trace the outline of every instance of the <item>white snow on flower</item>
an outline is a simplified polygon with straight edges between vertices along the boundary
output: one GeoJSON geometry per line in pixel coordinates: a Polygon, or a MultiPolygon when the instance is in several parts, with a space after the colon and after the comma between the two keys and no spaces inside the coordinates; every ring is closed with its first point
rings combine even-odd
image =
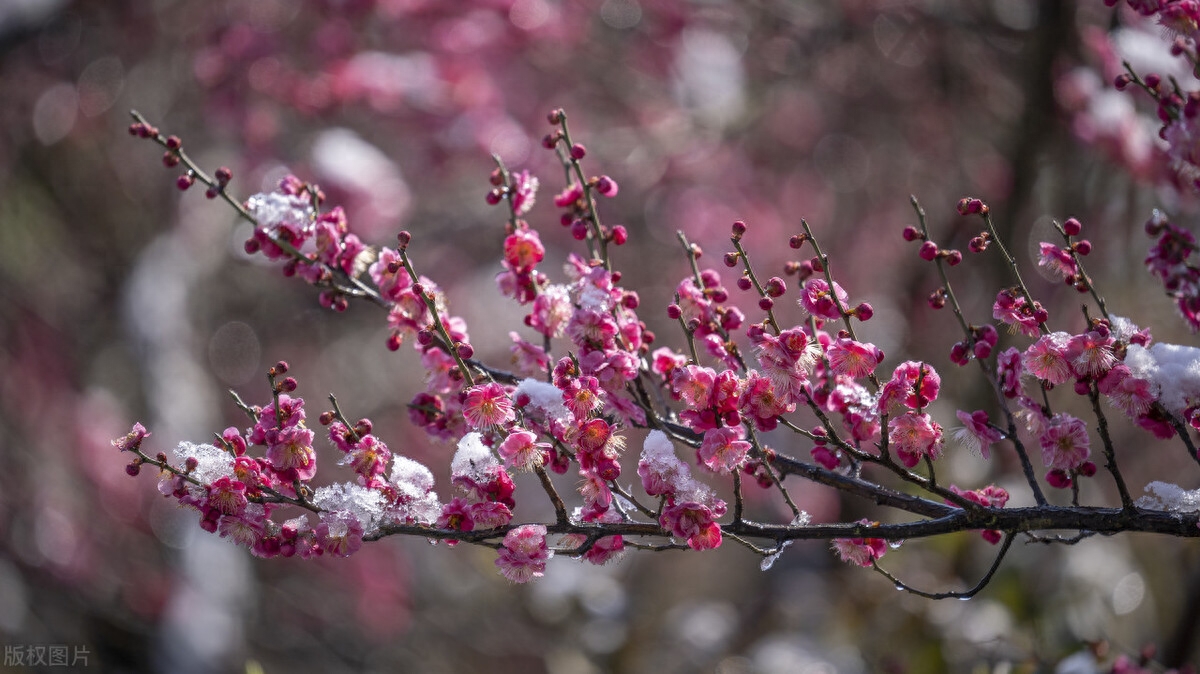
{"type": "Polygon", "coordinates": [[[594,311],[598,313],[606,313],[610,311],[615,303],[610,293],[606,290],[600,288],[591,283],[586,282],[581,284],[581,286],[578,291],[578,304],[581,309],[585,311],[594,311]]]}
{"type": "Polygon", "coordinates": [[[416,495],[426,493],[434,488],[434,476],[428,468],[419,462],[407,457],[394,455],[391,473],[392,479],[402,493],[416,495]]]}
{"type": "Polygon", "coordinates": [[[1194,490],[1186,490],[1175,484],[1159,481],[1155,481],[1146,485],[1145,490],[1148,494],[1141,497],[1136,501],[1136,505],[1141,508],[1179,513],[1188,513],[1200,511],[1200,489],[1194,490]]]}
{"type": "Polygon", "coordinates": [[[1150,381],[1154,393],[1162,404],[1172,413],[1180,415],[1191,402],[1200,401],[1200,348],[1169,344],[1159,342],[1147,349],[1139,345],[1129,345],[1124,362],[1136,377],[1150,381]]]}
{"type": "Polygon", "coordinates": [[[487,473],[493,466],[498,465],[498,461],[492,454],[488,447],[483,444],[481,435],[477,432],[472,432],[465,435],[458,443],[458,448],[452,460],[451,467],[452,477],[467,477],[473,480],[482,481],[488,478],[487,473]]]}
{"type": "Polygon", "coordinates": [[[282,226],[290,226],[297,230],[306,230],[316,217],[308,198],[275,192],[254,194],[246,202],[247,210],[253,215],[259,226],[272,233],[282,226]]]}
{"type": "Polygon", "coordinates": [[[649,433],[645,439],[640,461],[645,463],[652,474],[660,476],[674,487],[677,492],[694,491],[696,486],[704,487],[691,478],[688,466],[678,458],[673,445],[664,432],[655,430],[649,433]]]}
{"type": "Polygon", "coordinates": [[[399,521],[411,520],[427,524],[434,522],[441,513],[441,504],[434,490],[434,477],[430,470],[422,464],[412,459],[395,455],[390,476],[399,493],[399,508],[391,513],[399,521]]]}
{"type": "Polygon", "coordinates": [[[664,432],[657,430],[653,430],[647,436],[644,442],[642,455],[642,459],[650,463],[669,462],[678,462],[678,457],[676,456],[674,446],[664,432]]]}
{"type": "Polygon", "coordinates": [[[222,477],[233,475],[234,459],[229,453],[210,444],[196,444],[188,442],[182,442],[175,448],[174,452],[181,465],[189,458],[195,458],[198,463],[196,469],[189,474],[202,483],[208,484],[222,477]]]}
{"type": "Polygon", "coordinates": [[[363,527],[364,533],[370,533],[375,530],[383,513],[384,503],[383,494],[354,483],[347,482],[317,488],[312,498],[313,505],[332,512],[347,512],[355,516],[363,527]]]}
{"type": "Polygon", "coordinates": [[[1138,332],[1141,329],[1129,319],[1115,315],[1110,315],[1110,327],[1112,336],[1119,341],[1128,342],[1130,337],[1138,332]]]}
{"type": "Polygon", "coordinates": [[[549,383],[531,378],[527,378],[519,383],[513,394],[514,398],[522,394],[528,395],[530,401],[529,406],[543,413],[548,421],[557,419],[566,422],[571,421],[573,417],[563,402],[561,390],[549,383]]]}

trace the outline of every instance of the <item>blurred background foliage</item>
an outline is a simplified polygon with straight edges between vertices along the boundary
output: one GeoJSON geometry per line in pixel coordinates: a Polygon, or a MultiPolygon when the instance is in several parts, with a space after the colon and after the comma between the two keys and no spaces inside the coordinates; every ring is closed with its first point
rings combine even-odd
{"type": "MultiPolygon", "coordinates": [[[[834,3],[599,0],[262,0],[242,2],[10,0],[0,10],[0,368],[0,641],[11,644],[86,644],[101,671],[662,672],[1042,672],[1094,641],[1131,654],[1150,641],[1175,665],[1194,656],[1200,568],[1194,544],[1149,536],[1093,538],[1071,547],[1020,544],[989,588],[971,602],[933,602],[897,592],[879,575],[837,563],[823,542],[798,543],[768,571],[737,545],[702,554],[635,554],[601,569],[557,558],[537,584],[511,587],[494,570],[491,551],[387,539],[346,560],[259,560],[200,529],[154,490],[153,477],[128,478],[110,442],[139,418],[153,431],[152,452],[244,422],[224,391],[235,386],[248,401],[266,402],[265,367],[287,358],[314,415],[333,391],[350,417],[369,416],[392,449],[428,463],[444,486],[451,448],[430,443],[408,421],[404,405],[423,384],[415,353],[388,353],[382,313],[364,304],[338,316],[319,308],[313,291],[240,252],[248,230],[196,188],[180,196],[153,145],[127,136],[128,109],[137,108],[208,167],[232,166],[234,192],[246,198],[290,171],[319,183],[365,241],[386,246],[402,227],[413,232],[415,264],[444,288],[484,357],[502,363],[521,314],[495,293],[504,216],[484,203],[492,152],[542,177],[541,199],[530,217],[555,261],[576,249],[549,202],[563,180],[553,155],[539,145],[551,107],[567,108],[574,135],[590,148],[586,166],[620,181],[620,195],[601,204],[602,217],[631,231],[616,261],[663,344],[682,345],[662,310],[687,268],[674,233],[683,229],[716,267],[734,218],[750,223],[746,242],[760,271],[779,274],[802,217],[812,224],[852,299],[872,301],[877,315],[862,331],[888,353],[887,368],[906,358],[929,358],[944,372],[945,403],[934,412],[950,428],[954,409],[987,408],[991,395],[982,381],[944,360],[958,327],[925,304],[937,282],[899,231],[914,220],[908,195],[920,197],[939,243],[964,248],[976,225],[953,214],[955,201],[968,194],[985,198],[1027,270],[1052,218],[1079,217],[1097,250],[1087,262],[1112,307],[1169,342],[1189,339],[1140,264],[1148,243],[1139,226],[1155,205],[1186,219],[1195,204],[1161,180],[1152,118],[1104,91],[1122,36],[1165,53],[1162,35],[1096,2],[858,0],[834,3]]],[[[968,587],[986,569],[994,549],[969,534],[909,543],[884,560],[903,580],[930,590],[968,587]]],[[[1181,450],[1117,420],[1118,454],[1132,488],[1168,477],[1195,488],[1195,467],[1181,450]]],[[[969,259],[953,276],[970,320],[987,322],[994,291],[1008,279],[994,255],[969,259]]],[[[1000,481],[1019,504],[1031,501],[1006,453],[989,464],[951,447],[944,474],[965,488],[1000,481]]],[[[793,491],[818,521],[889,517],[816,486],[793,491]]],[[[1083,327],[1078,295],[1028,272],[1061,330],[1083,327]]],[[[1085,484],[1087,503],[1114,503],[1108,482],[1085,484]]],[[[752,517],[785,519],[777,502],[752,500],[752,517]]],[[[806,459],[809,448],[778,434],[775,448],[806,459]]],[[[545,505],[522,502],[517,518],[545,516],[545,505]]],[[[334,452],[322,446],[328,480],[334,452]]]]}

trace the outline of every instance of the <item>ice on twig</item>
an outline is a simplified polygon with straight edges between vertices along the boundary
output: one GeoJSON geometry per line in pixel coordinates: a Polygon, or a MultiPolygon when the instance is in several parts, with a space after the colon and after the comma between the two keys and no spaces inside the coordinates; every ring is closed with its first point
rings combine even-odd
{"type": "Polygon", "coordinates": [[[775,552],[763,558],[762,562],[760,564],[760,570],[765,571],[763,572],[770,570],[786,548],[791,545],[792,541],[788,540],[779,545],[775,552]]]}
{"type": "Polygon", "coordinates": [[[1145,490],[1148,494],[1141,497],[1136,501],[1135,505],[1140,508],[1180,513],[1188,513],[1200,510],[1200,489],[1188,491],[1175,484],[1159,481],[1155,481],[1146,485],[1145,490]]]}

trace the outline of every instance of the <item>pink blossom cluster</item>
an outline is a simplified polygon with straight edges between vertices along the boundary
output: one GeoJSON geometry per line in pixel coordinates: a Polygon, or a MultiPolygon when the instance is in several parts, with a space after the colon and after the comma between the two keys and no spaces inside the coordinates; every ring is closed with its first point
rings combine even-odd
{"type": "Polygon", "coordinates": [[[175,449],[176,464],[162,452],[152,459],[141,452],[140,444],[150,434],[138,423],[126,437],[113,441],[119,450],[137,453],[129,472],[136,475],[146,462],[160,468],[159,492],[200,513],[200,527],[249,548],[257,556],[348,556],[361,547],[365,533],[374,533],[383,522],[432,523],[431,508],[438,508],[431,475],[425,467],[405,457],[394,457],[384,443],[371,434],[371,421],[364,419],[351,426],[329,411],[321,415],[321,422],[328,425],[330,443],[345,455],[343,461],[357,475],[357,482],[314,487],[317,465],[313,431],[307,427],[304,400],[282,392],[296,390],[294,378],[275,379],[287,372],[287,363],[279,362],[269,371],[275,393],[271,402],[263,406],[242,406],[254,423],[243,431],[231,426],[217,436],[217,444],[182,443],[175,449]],[[301,514],[282,522],[272,518],[273,513],[297,511],[301,514]],[[254,456],[250,451],[257,446],[262,455],[254,456]],[[307,514],[316,514],[315,526],[307,514]]]}
{"type": "MultiPolygon", "coordinates": [[[[511,172],[498,160],[486,201],[506,209],[498,290],[518,307],[532,340],[513,332],[513,373],[478,362],[464,320],[450,314],[447,295],[414,268],[407,231],[371,262],[338,208],[319,215],[320,191],[289,176],[274,193],[255,195],[244,206],[257,225],[251,247],[322,288],[334,310],[353,297],[384,306],[392,351],[410,338],[429,377],[409,406],[409,419],[432,438],[457,445],[449,471],[450,501],[438,499],[431,470],[390,450],[366,419],[350,424],[335,406],[319,418],[355,481],[316,487],[317,453],[303,403],[282,362],[269,372],[274,396],[266,406],[243,407],[253,422],[245,431],[230,427],[220,437],[220,446],[183,444],[176,452],[182,468],[140,452],[147,431],[139,426],[113,444],[137,455],[130,472],[147,462],[163,470],[162,492],[201,512],[201,524],[264,555],[350,555],[366,540],[398,532],[492,546],[500,573],[516,583],[540,577],[554,550],[601,565],[623,554],[629,534],[677,539],[669,545],[707,551],[745,532],[743,475],[782,495],[800,528],[808,524],[782,483],[792,473],[888,499],[896,494],[879,486],[876,472],[916,485],[967,514],[1006,507],[1010,494],[994,485],[974,490],[938,485],[934,465],[950,452],[942,424],[934,418],[943,380],[933,364],[913,359],[887,366],[883,350],[855,333],[875,312],[839,284],[809,227],[788,242],[793,251],[811,247],[812,258],[787,264],[783,274],[794,276],[792,308],[785,305],[789,282],[778,276],[761,281],[741,244],[749,226],[738,220],[731,228],[732,251],[720,258],[738,277],[728,286],[718,270],[700,267],[700,247],[682,241],[693,272],[677,283],[665,316],[678,323],[687,345],[683,351],[660,346],[640,315],[641,297],[623,285],[609,248],[627,243],[626,228],[601,224],[596,199],[619,194],[615,180],[583,171],[586,149],[568,136],[565,113],[555,110],[545,145],[560,158],[569,184],[552,199],[559,220],[587,252],[568,256],[559,280],[541,268],[547,252],[529,221],[540,181],[527,171],[511,172]],[[556,511],[553,524],[519,523],[516,473],[533,473],[556,511]],[[641,493],[622,488],[627,437],[633,429],[650,429],[637,462],[641,493]],[[811,442],[809,464],[766,446],[763,434],[784,429],[811,442]],[[574,488],[569,511],[552,476],[570,473],[574,488]],[[733,502],[694,475],[692,469],[733,488],[733,502]],[[300,513],[279,523],[273,513],[300,513]],[[677,443],[695,451],[681,459],[677,443]]],[[[1200,387],[1173,395],[1165,408],[1161,378],[1149,373],[1172,358],[1150,350],[1150,333],[1106,311],[1076,334],[1050,331],[1050,315],[1030,293],[991,224],[989,208],[980,199],[964,198],[957,210],[986,224],[967,247],[973,255],[996,249],[1008,259],[1016,281],[996,295],[991,319],[1009,326],[1021,345],[1002,349],[996,322],[968,323],[951,290],[945,268],[962,264],[963,254],[935,243],[924,223],[902,230],[922,260],[937,265],[944,283],[929,297],[933,308],[951,307],[964,330],[949,355],[960,366],[976,360],[998,395],[990,408],[958,413],[957,443],[991,461],[995,446],[1016,452],[1040,505],[1045,503],[1020,436],[1040,447],[1045,483],[1064,490],[1097,473],[1090,430],[1080,417],[1051,409],[1050,390],[1067,385],[1094,403],[1102,397],[1136,424],[1163,438],[1175,434],[1175,413],[1200,426],[1200,387]]],[[[1083,292],[1094,292],[1081,260],[1091,251],[1077,219],[1060,226],[1063,242],[1041,244],[1041,264],[1083,292]]],[[[881,527],[879,537],[837,537],[833,549],[848,563],[873,567],[896,536],[881,527]]],[[[974,524],[992,544],[1002,536],[990,520],[974,524]]],[[[790,539],[776,539],[761,555],[777,554],[790,539]]],[[[1131,507],[1105,439],[1109,465],[1131,507]]],[[[946,509],[939,501],[924,501],[922,508],[946,509]]]]}

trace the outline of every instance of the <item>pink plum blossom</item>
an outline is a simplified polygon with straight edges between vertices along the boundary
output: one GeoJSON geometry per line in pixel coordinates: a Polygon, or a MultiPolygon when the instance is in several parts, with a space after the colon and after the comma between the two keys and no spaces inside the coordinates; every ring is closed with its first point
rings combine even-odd
{"type": "Polygon", "coordinates": [[[837,338],[826,350],[826,356],[831,370],[838,375],[846,375],[853,378],[863,377],[873,372],[875,368],[884,358],[883,352],[873,344],[858,342],[848,338],[837,338]]]}
{"type": "Polygon", "coordinates": [[[895,450],[902,463],[909,468],[916,466],[922,458],[937,459],[941,455],[943,439],[941,426],[932,420],[928,414],[920,414],[910,411],[889,420],[888,426],[890,447],[895,450]]]}
{"type": "Polygon", "coordinates": [[[491,428],[503,425],[514,420],[515,416],[510,400],[502,385],[493,382],[468,388],[463,404],[462,412],[469,428],[478,430],[491,428]]]}
{"type": "Polygon", "coordinates": [[[1006,437],[1003,433],[990,425],[987,413],[981,410],[970,413],[958,410],[955,415],[965,426],[955,431],[955,439],[973,451],[981,454],[984,459],[990,459],[990,446],[1006,437]]]}
{"type": "Polygon", "coordinates": [[[1022,360],[1025,372],[1051,385],[1061,385],[1070,379],[1072,374],[1071,364],[1067,356],[1067,346],[1070,336],[1064,332],[1053,332],[1042,336],[1023,353],[1022,360]]]}
{"type": "Polygon", "coordinates": [[[1051,418],[1039,438],[1045,465],[1048,469],[1069,471],[1077,468],[1090,456],[1090,441],[1086,425],[1082,420],[1067,414],[1060,413],[1051,418]]]}
{"type": "Polygon", "coordinates": [[[705,466],[714,471],[724,473],[728,473],[734,470],[744,462],[751,447],[750,443],[742,439],[743,435],[741,426],[733,428],[727,427],[711,429],[705,432],[699,451],[699,457],[705,466]]]}
{"type": "MultiPolygon", "coordinates": [[[[884,540],[875,538],[839,538],[832,541],[831,546],[843,562],[849,563],[862,567],[872,567],[874,562],[886,554],[888,547],[884,540]]],[[[870,526],[869,520],[863,519],[857,523],[870,526]]]]}
{"type": "Polygon", "coordinates": [[[545,538],[548,530],[544,525],[534,525],[528,524],[516,527],[506,534],[495,562],[501,573],[510,581],[516,583],[525,583],[544,574],[546,563],[553,553],[548,549],[545,538]]]}

